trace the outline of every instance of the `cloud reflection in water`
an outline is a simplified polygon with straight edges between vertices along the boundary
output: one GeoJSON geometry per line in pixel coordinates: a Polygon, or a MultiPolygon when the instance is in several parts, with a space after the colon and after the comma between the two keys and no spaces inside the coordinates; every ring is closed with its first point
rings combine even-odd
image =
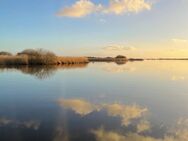
{"type": "Polygon", "coordinates": [[[172,126],[167,128],[164,132],[162,136],[158,137],[152,135],[152,126],[148,119],[145,116],[148,111],[149,110],[138,105],[132,105],[116,104],[118,103],[112,104],[93,104],[85,100],[81,99],[59,99],[57,103],[65,109],[68,109],[73,111],[81,116],[86,116],[92,113],[93,112],[99,112],[103,110],[105,110],[110,117],[120,117],[121,119],[121,126],[124,127],[128,128],[128,126],[132,126],[133,130],[128,130],[124,132],[120,130],[114,130],[106,128],[104,125],[100,125],[100,127],[92,129],[92,126],[90,130],[92,134],[95,135],[97,141],[187,141],[188,139],[188,119],[184,119],[184,118],[178,120],[174,127],[172,126]]]}
{"type": "Polygon", "coordinates": [[[70,109],[72,110],[76,113],[82,115],[80,116],[84,116],[93,112],[96,111],[104,110],[107,111],[108,115],[111,116],[115,117],[119,117],[122,119],[121,123],[123,126],[127,126],[130,124],[131,120],[139,118],[145,115],[143,114],[147,112],[147,108],[144,108],[140,106],[136,105],[131,105],[115,104],[104,104],[100,105],[92,104],[84,100],[78,99],[59,99],[58,102],[59,105],[66,109],[70,109]]]}

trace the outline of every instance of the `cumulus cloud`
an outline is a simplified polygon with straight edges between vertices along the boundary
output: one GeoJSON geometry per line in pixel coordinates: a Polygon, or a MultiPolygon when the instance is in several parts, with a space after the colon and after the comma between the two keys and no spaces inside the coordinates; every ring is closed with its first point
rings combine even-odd
{"type": "Polygon", "coordinates": [[[137,125],[137,132],[140,133],[150,130],[151,126],[149,122],[146,120],[141,120],[137,125]]]}
{"type": "Polygon", "coordinates": [[[167,134],[162,138],[156,138],[151,136],[141,135],[137,133],[129,132],[131,133],[122,134],[112,131],[107,131],[102,128],[98,128],[100,129],[94,130],[92,132],[96,137],[97,141],[187,141],[188,139],[188,130],[186,129],[175,129],[171,134],[167,134]]]}
{"type": "Polygon", "coordinates": [[[105,9],[105,12],[108,13],[113,13],[118,15],[121,14],[125,13],[129,13],[134,12],[132,13],[137,13],[144,10],[150,10],[151,8],[151,4],[149,3],[144,0],[110,0],[110,2],[109,7],[105,9]]]}
{"type": "Polygon", "coordinates": [[[73,110],[76,113],[82,115],[80,116],[85,116],[89,114],[94,111],[98,111],[104,109],[102,110],[106,110],[109,116],[118,117],[122,118],[121,119],[122,126],[128,126],[132,120],[140,118],[144,115],[145,112],[147,112],[147,108],[143,108],[137,105],[132,105],[114,104],[107,104],[99,105],[93,104],[84,100],[76,99],[60,99],[59,101],[58,99],[58,104],[64,108],[73,110]]]}
{"type": "MultiPolygon", "coordinates": [[[[129,133],[125,135],[112,131],[107,131],[102,128],[100,128],[100,129],[92,131],[92,132],[96,137],[97,141],[178,141],[179,140],[171,140],[169,137],[169,140],[167,139],[158,139],[148,136],[143,136],[136,133],[129,133]]],[[[183,141],[182,139],[181,141],[183,141]]]]}
{"type": "MultiPolygon", "coordinates": [[[[108,104],[96,105],[84,100],[72,99],[67,99],[62,100],[58,100],[58,104],[59,104],[65,108],[69,108],[76,112],[77,113],[82,115],[82,114],[86,115],[92,112],[92,111],[101,110],[106,110],[110,117],[111,116],[116,117],[120,117],[122,120],[122,125],[126,125],[126,126],[132,121],[132,125],[136,128],[135,129],[128,132],[122,132],[120,133],[116,131],[112,130],[107,130],[107,128],[105,128],[91,129],[91,133],[95,135],[97,141],[187,141],[188,139],[188,119],[186,118],[180,118],[175,125],[173,125],[167,128],[164,133],[163,136],[155,138],[152,134],[143,134],[143,132],[148,131],[152,131],[152,128],[149,122],[143,116],[143,114],[148,110],[145,108],[143,108],[137,105],[133,105],[113,104],[108,104]],[[84,113],[80,108],[87,109],[84,113]],[[138,121],[133,121],[132,120],[134,119],[138,119],[138,121]]],[[[62,130],[61,128],[57,130],[61,132],[59,137],[62,137],[63,128],[62,130]]],[[[3,120],[3,121],[8,122],[10,121],[7,121],[3,120]]]]}
{"type": "Polygon", "coordinates": [[[92,2],[89,0],[80,0],[78,1],[71,6],[70,7],[66,7],[58,12],[57,15],[60,16],[72,17],[76,17],[77,18],[86,16],[92,13],[94,13],[98,11],[99,11],[99,10],[101,7],[101,5],[96,5],[92,2]]]}
{"type": "Polygon", "coordinates": [[[118,15],[126,13],[136,13],[140,12],[144,10],[150,10],[152,5],[151,3],[147,2],[144,0],[109,0],[109,4],[107,6],[100,4],[96,4],[90,0],[80,0],[78,1],[77,1],[72,5],[68,7],[65,7],[56,14],[59,16],[71,17],[75,17],[77,18],[86,16],[90,14],[97,13],[110,14],[114,14],[118,15]]]}
{"type": "Polygon", "coordinates": [[[141,108],[140,106],[136,105],[125,105],[117,104],[113,104],[111,105],[107,105],[106,108],[109,115],[112,116],[118,117],[118,116],[122,118],[122,125],[127,126],[130,124],[131,120],[139,118],[143,116],[143,114],[148,110],[145,108],[141,108]]]}
{"type": "Polygon", "coordinates": [[[60,99],[59,101],[58,99],[58,104],[65,108],[70,109],[77,113],[78,114],[82,115],[83,116],[88,114],[94,111],[95,109],[96,111],[96,106],[84,100],[76,99],[60,99]]]}

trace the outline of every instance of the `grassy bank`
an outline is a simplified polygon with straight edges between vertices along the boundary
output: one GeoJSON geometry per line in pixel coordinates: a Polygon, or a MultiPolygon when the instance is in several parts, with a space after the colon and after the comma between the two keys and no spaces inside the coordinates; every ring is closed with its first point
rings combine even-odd
{"type": "Polygon", "coordinates": [[[9,55],[8,53],[0,55],[0,65],[8,66],[9,65],[55,65],[72,64],[84,64],[89,62],[87,58],[85,57],[61,57],[57,56],[53,53],[42,49],[32,50],[34,49],[28,49],[16,54],[17,55],[11,55],[11,52],[9,55]]]}
{"type": "Polygon", "coordinates": [[[82,63],[86,64],[84,63],[89,63],[89,62],[88,58],[84,57],[58,57],[57,60],[58,64],[84,64],[82,63]]]}
{"type": "Polygon", "coordinates": [[[143,61],[143,59],[137,59],[131,58],[129,59],[125,56],[119,55],[115,57],[67,57],[57,56],[52,52],[42,49],[27,49],[23,51],[16,54],[17,55],[12,55],[12,53],[6,52],[4,51],[0,52],[0,65],[3,66],[7,66],[16,65],[14,66],[23,65],[61,65],[80,64],[86,64],[90,62],[114,62],[118,64],[124,64],[128,61],[143,61]]]}
{"type": "Polygon", "coordinates": [[[2,55],[4,56],[0,56],[0,65],[6,66],[11,65],[28,65],[28,57],[26,56],[6,56],[2,55]]]}

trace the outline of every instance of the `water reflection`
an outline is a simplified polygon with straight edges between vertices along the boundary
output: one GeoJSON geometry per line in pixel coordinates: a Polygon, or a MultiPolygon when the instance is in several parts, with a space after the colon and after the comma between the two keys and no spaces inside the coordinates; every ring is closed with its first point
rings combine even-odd
{"type": "Polygon", "coordinates": [[[59,105],[65,108],[71,109],[72,110],[76,113],[81,115],[84,116],[91,113],[92,112],[96,110],[98,110],[101,108],[96,105],[90,103],[84,100],[76,99],[69,99],[71,100],[63,99],[59,99],[58,102],[59,105]]]}
{"type": "Polygon", "coordinates": [[[188,71],[188,62],[186,61],[146,61],[142,62],[128,62],[124,65],[112,64],[107,63],[105,64],[99,65],[99,68],[107,72],[112,73],[119,73],[130,72],[134,74],[145,74],[150,75],[154,74],[160,77],[167,78],[173,81],[184,81],[187,79],[188,71]]]}
{"type": "Polygon", "coordinates": [[[114,62],[118,65],[122,65],[127,63],[129,61],[124,61],[126,60],[122,61],[124,60],[119,60],[114,62]]]}
{"type": "Polygon", "coordinates": [[[66,99],[60,99],[59,101],[58,99],[58,104],[64,108],[67,108],[73,110],[74,112],[83,116],[87,115],[95,111],[98,111],[103,110],[107,111],[108,115],[114,117],[120,117],[122,121],[121,122],[122,125],[127,126],[129,125],[132,120],[139,118],[143,116],[146,111],[147,113],[147,108],[142,108],[141,106],[137,105],[125,105],[116,103],[114,104],[106,104],[98,105],[92,104],[84,100],[76,99],[64,100],[66,99]]]}
{"type": "Polygon", "coordinates": [[[150,122],[146,120],[141,120],[137,125],[137,132],[140,133],[147,131],[149,131],[151,127],[150,122]]]}
{"type": "MultiPolygon", "coordinates": [[[[40,140],[53,141],[118,141],[188,141],[188,119],[184,118],[178,119],[176,123],[171,124],[170,126],[162,125],[165,127],[157,127],[149,118],[147,113],[150,112],[148,108],[135,104],[103,103],[95,104],[86,100],[82,99],[67,99],[61,98],[57,100],[57,104],[61,108],[55,107],[49,111],[48,108],[43,110],[39,109],[40,114],[33,113],[30,118],[34,117],[39,120],[20,120],[12,118],[5,118],[5,116],[0,118],[0,132],[6,131],[5,137],[1,134],[0,135],[0,140],[5,141],[2,139],[9,139],[9,141],[21,141],[30,138],[29,140],[42,141],[40,140]],[[161,130],[161,135],[157,137],[157,130],[161,130]],[[9,137],[8,134],[13,135],[9,137]],[[24,139],[20,139],[21,136],[24,139]]],[[[28,112],[32,112],[32,109],[28,109],[28,112]]]]}
{"type": "Polygon", "coordinates": [[[40,126],[40,122],[38,121],[33,120],[25,121],[20,121],[6,118],[2,117],[1,119],[0,117],[0,127],[5,127],[6,126],[20,128],[20,127],[24,128],[28,128],[36,130],[38,130],[40,126]]]}
{"type": "Polygon", "coordinates": [[[108,131],[102,128],[98,128],[100,129],[94,130],[92,132],[96,137],[97,141],[187,141],[188,139],[188,129],[181,128],[177,128],[172,132],[166,133],[166,135],[162,138],[155,138],[151,136],[143,135],[136,133],[134,133],[130,132],[126,134],[127,133],[120,133],[113,131],[108,131]]]}
{"type": "Polygon", "coordinates": [[[45,79],[50,77],[54,75],[55,75],[56,71],[60,69],[71,69],[84,68],[88,65],[86,64],[70,64],[68,65],[57,65],[53,66],[55,65],[41,66],[5,66],[7,67],[3,66],[0,66],[0,72],[4,72],[17,70],[23,72],[21,73],[28,74],[34,76],[39,79],[45,79]]]}
{"type": "MultiPolygon", "coordinates": [[[[97,63],[91,64],[100,70],[104,70],[105,72],[114,73],[126,73],[124,72],[135,74],[150,75],[155,74],[155,75],[160,77],[167,78],[173,81],[183,81],[187,80],[188,70],[188,62],[186,61],[150,61],[134,62],[130,62],[122,61],[124,62],[106,63],[97,63]]],[[[55,74],[57,70],[85,68],[89,65],[87,64],[69,64],[71,65],[43,66],[0,66],[0,72],[14,71],[16,70],[20,71],[25,74],[29,74],[39,79],[45,79],[55,75],[55,74]]]]}
{"type": "Polygon", "coordinates": [[[0,68],[3,73],[0,77],[0,141],[188,141],[188,126],[187,91],[188,93],[187,83],[181,83],[186,80],[186,74],[188,74],[186,62],[170,62],[169,64],[165,62],[139,62],[135,62],[122,65],[118,65],[114,63],[101,63],[89,64],[87,68],[84,66],[70,66],[66,67],[60,66],[46,68],[42,67],[0,68]],[[69,68],[85,68],[84,71],[70,71],[69,68]],[[31,77],[25,77],[25,73],[31,75],[37,78],[30,81],[31,77]],[[48,79],[48,81],[40,81],[55,75],[54,79],[48,79]],[[12,70],[14,75],[10,75],[12,70]]]}
{"type": "MultiPolygon", "coordinates": [[[[144,108],[138,105],[110,104],[99,104],[101,105],[94,104],[82,99],[59,99],[58,104],[63,108],[75,112],[75,114],[79,114],[82,118],[85,117],[83,120],[89,120],[92,116],[106,113],[105,120],[110,121],[106,123],[103,121],[102,123],[93,121],[96,126],[90,126],[93,124],[85,122],[89,124],[87,130],[89,130],[91,134],[95,135],[94,139],[97,141],[188,141],[188,119],[181,118],[177,120],[178,121],[170,126],[166,127],[154,127],[146,117],[146,113],[149,112],[147,108],[144,108]],[[156,136],[156,130],[160,130],[163,132],[160,136],[156,136]],[[122,124],[117,124],[116,120],[120,120],[122,124]],[[114,125],[115,122],[115,127],[110,126],[110,124],[114,125]],[[113,117],[113,120],[110,119],[113,117]]],[[[100,120],[97,117],[96,120],[100,120]]],[[[162,125],[165,126],[167,125],[162,125]]]]}

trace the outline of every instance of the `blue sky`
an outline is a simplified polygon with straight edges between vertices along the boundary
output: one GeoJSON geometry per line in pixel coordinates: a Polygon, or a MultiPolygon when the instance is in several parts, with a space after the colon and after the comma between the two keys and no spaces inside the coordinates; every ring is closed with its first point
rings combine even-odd
{"type": "Polygon", "coordinates": [[[20,51],[27,48],[43,48],[51,50],[58,54],[67,55],[115,55],[120,53],[127,54],[131,56],[147,56],[148,54],[157,53],[158,56],[164,55],[169,55],[169,51],[173,51],[173,55],[182,56],[188,56],[187,47],[188,49],[188,0],[136,0],[132,7],[129,6],[130,0],[119,0],[124,7],[120,7],[116,2],[112,2],[117,0],[36,0],[0,0],[0,49],[3,50],[14,52],[20,51]],[[160,53],[166,51],[166,54],[160,53]],[[177,54],[175,51],[177,48],[177,54]]]}

